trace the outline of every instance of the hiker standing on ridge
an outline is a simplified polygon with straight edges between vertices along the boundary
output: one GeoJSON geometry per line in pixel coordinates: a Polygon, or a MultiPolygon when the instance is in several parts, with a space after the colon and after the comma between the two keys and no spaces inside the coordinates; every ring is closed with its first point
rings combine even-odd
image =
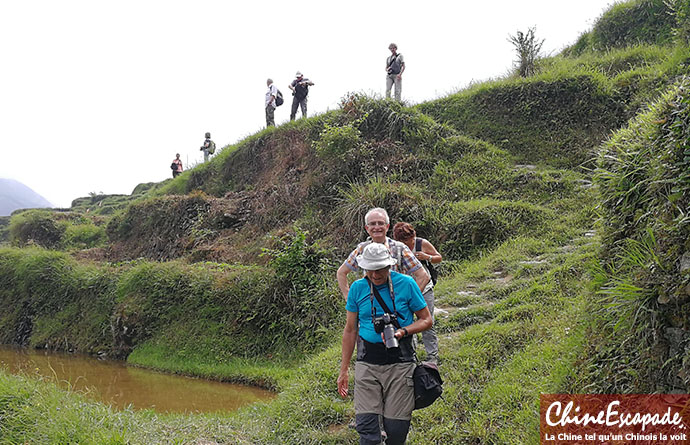
{"type": "Polygon", "coordinates": [[[308,79],[303,77],[301,72],[297,71],[296,78],[288,87],[293,91],[293,100],[290,117],[291,122],[295,119],[298,106],[301,108],[302,118],[306,118],[307,114],[307,103],[308,87],[315,84],[308,79]]]}
{"type": "Polygon", "coordinates": [[[205,133],[205,139],[204,144],[200,147],[200,151],[203,151],[204,157],[204,162],[208,161],[210,155],[214,154],[215,150],[215,143],[211,140],[211,136],[210,132],[206,132],[208,133],[205,133]]]}
{"type": "Polygon", "coordinates": [[[415,364],[412,336],[431,327],[432,319],[418,286],[412,278],[390,270],[397,262],[382,243],[370,243],[357,258],[358,265],[366,272],[366,277],[355,281],[349,290],[346,306],[346,324],[342,335],[341,364],[337,382],[338,392],[342,398],[348,397],[349,367],[354,349],[357,344],[354,380],[354,401],[356,429],[360,436],[360,444],[381,444],[382,438],[379,416],[383,416],[383,427],[388,445],[401,445],[405,443],[415,405],[415,395],[412,380],[415,364]]]}
{"type": "Polygon", "coordinates": [[[401,101],[401,96],[402,80],[401,76],[405,69],[405,63],[402,54],[397,53],[397,45],[394,43],[390,43],[389,48],[391,55],[387,58],[386,67],[387,76],[386,79],[386,98],[390,98],[392,86],[395,85],[395,101],[401,101]]]}
{"type": "Polygon", "coordinates": [[[343,298],[347,300],[349,286],[347,277],[348,273],[361,271],[357,261],[366,246],[372,243],[379,243],[385,246],[396,261],[391,270],[409,275],[416,281],[421,291],[425,288],[430,279],[421,263],[407,246],[386,236],[389,226],[389,216],[384,208],[371,208],[364,217],[365,229],[370,236],[368,240],[361,243],[353,250],[337,271],[336,276],[343,298]]]}
{"type": "Polygon", "coordinates": [[[182,162],[180,158],[180,154],[178,152],[175,159],[172,162],[171,166],[173,178],[177,176],[183,171],[183,167],[182,162]]]}
{"type": "Polygon", "coordinates": [[[266,123],[267,127],[275,126],[274,112],[277,105],[276,101],[277,95],[277,87],[273,84],[273,80],[269,78],[267,81],[268,90],[265,96],[265,103],[266,123]]]}
{"type": "MultiPolygon", "coordinates": [[[[432,264],[439,264],[442,260],[442,256],[433,245],[426,239],[417,237],[415,229],[411,224],[404,222],[397,222],[393,228],[393,235],[394,239],[403,243],[414,252],[415,256],[419,259],[426,271],[432,279],[427,284],[422,293],[433,320],[435,301],[433,289],[436,282],[436,273],[432,264]]],[[[438,364],[438,338],[433,326],[422,333],[422,339],[427,355],[427,360],[438,364]]]]}

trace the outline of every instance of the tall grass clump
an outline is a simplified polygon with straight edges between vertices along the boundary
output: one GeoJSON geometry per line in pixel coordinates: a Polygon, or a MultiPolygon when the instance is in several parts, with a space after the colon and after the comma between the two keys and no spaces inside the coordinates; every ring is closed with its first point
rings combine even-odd
{"type": "Polygon", "coordinates": [[[526,33],[518,30],[515,35],[511,35],[508,40],[514,47],[518,57],[515,63],[518,75],[521,77],[528,77],[536,74],[536,66],[545,39],[538,40],[535,35],[535,28],[531,27],[526,33]]]}
{"type": "Polygon", "coordinates": [[[603,368],[608,374],[598,381],[611,383],[607,390],[620,391],[634,391],[688,389],[690,378],[683,370],[690,360],[683,347],[690,339],[687,333],[690,303],[690,218],[687,213],[690,196],[690,138],[690,83],[685,77],[647,111],[639,116],[626,128],[618,132],[602,147],[595,176],[601,190],[602,238],[603,243],[599,319],[609,336],[601,340],[612,357],[600,356],[601,360],[610,365],[603,368]],[[640,357],[638,361],[625,358],[640,357]],[[621,344],[621,338],[629,339],[621,344]]]}

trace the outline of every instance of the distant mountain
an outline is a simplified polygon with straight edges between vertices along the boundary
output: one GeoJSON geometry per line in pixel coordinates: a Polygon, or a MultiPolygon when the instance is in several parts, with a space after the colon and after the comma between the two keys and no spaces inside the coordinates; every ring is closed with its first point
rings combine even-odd
{"type": "Polygon", "coordinates": [[[0,216],[9,216],[14,210],[26,208],[44,208],[53,206],[49,201],[25,185],[15,180],[0,178],[0,216]]]}

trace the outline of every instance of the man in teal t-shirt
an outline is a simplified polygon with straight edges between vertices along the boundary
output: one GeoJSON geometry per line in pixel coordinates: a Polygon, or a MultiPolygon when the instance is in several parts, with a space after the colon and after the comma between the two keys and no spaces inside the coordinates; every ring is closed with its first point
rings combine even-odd
{"type": "Polygon", "coordinates": [[[411,335],[429,329],[432,325],[432,318],[417,283],[409,276],[390,271],[390,266],[396,263],[385,244],[371,243],[365,247],[361,255],[357,257],[358,266],[366,271],[366,277],[354,282],[349,290],[346,306],[347,312],[347,322],[343,332],[341,366],[338,381],[338,391],[343,398],[348,395],[349,365],[356,342],[357,346],[357,360],[355,366],[355,398],[356,429],[360,435],[360,444],[381,444],[381,432],[378,419],[382,414],[384,429],[387,435],[386,443],[390,445],[405,443],[414,407],[414,389],[410,384],[415,366],[411,335]],[[383,340],[383,334],[374,326],[374,320],[385,315],[384,304],[388,309],[388,314],[396,316],[394,336],[398,341],[399,347],[387,347],[383,340]],[[375,296],[377,291],[384,305],[380,304],[375,296]]]}

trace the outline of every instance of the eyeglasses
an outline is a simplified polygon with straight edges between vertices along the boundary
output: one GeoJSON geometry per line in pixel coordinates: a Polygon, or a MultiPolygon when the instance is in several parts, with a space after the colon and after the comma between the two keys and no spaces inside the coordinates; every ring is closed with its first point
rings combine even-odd
{"type": "Polygon", "coordinates": [[[368,226],[385,226],[387,223],[384,221],[372,221],[365,224],[368,226]]]}

